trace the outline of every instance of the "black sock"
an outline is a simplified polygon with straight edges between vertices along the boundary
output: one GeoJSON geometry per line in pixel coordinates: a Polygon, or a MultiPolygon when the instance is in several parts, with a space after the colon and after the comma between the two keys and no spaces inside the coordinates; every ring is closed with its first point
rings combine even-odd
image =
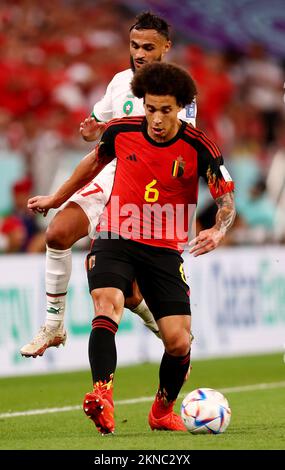
{"type": "Polygon", "coordinates": [[[109,381],[111,375],[115,372],[117,361],[117,356],[115,340],[115,335],[118,329],[118,324],[108,317],[103,315],[100,315],[93,319],[92,324],[92,329],[89,340],[89,360],[92,373],[93,383],[100,381],[104,383],[109,381]]]}
{"type": "Polygon", "coordinates": [[[177,397],[184,382],[185,376],[188,370],[190,363],[190,351],[184,356],[174,356],[169,354],[165,351],[160,365],[159,376],[160,383],[159,388],[159,393],[166,398],[168,402],[174,401],[177,397]]]}

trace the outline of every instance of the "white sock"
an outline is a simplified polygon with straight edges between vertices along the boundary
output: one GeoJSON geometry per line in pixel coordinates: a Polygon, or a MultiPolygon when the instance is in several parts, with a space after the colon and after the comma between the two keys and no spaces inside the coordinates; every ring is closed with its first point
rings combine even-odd
{"type": "Polygon", "coordinates": [[[145,323],[151,323],[155,322],[154,318],[146,303],[144,299],[139,303],[139,305],[133,309],[131,310],[135,313],[142,318],[145,323]]]}
{"type": "Polygon", "coordinates": [[[64,250],[58,250],[47,247],[46,254],[46,288],[47,308],[46,321],[45,325],[51,328],[58,328],[59,325],[63,325],[65,310],[66,295],[69,281],[70,280],[72,265],[72,255],[71,248],[64,250]]]}

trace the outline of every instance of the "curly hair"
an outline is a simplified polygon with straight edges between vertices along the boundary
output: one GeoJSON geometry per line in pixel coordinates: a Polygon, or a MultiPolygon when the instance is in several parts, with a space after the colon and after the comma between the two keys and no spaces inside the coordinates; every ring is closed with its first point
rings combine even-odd
{"type": "Polygon", "coordinates": [[[132,26],[131,25],[130,32],[134,29],[140,30],[143,29],[151,29],[155,30],[163,36],[168,40],[169,40],[169,29],[170,27],[166,21],[162,18],[147,11],[148,12],[143,12],[136,16],[135,21],[136,21],[132,26]]]}
{"type": "Polygon", "coordinates": [[[160,96],[167,95],[174,96],[178,105],[184,107],[192,102],[198,92],[194,81],[187,71],[177,65],[169,63],[157,62],[146,64],[138,70],[135,73],[131,83],[131,88],[134,95],[139,98],[144,98],[147,93],[153,95],[160,96]]]}

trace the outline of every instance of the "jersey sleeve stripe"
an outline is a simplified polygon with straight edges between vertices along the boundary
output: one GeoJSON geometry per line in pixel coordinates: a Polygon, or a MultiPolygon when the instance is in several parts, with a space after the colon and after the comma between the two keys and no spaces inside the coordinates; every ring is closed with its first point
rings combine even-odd
{"type": "Polygon", "coordinates": [[[221,153],[215,144],[210,140],[209,140],[203,132],[199,132],[196,134],[187,132],[187,136],[188,135],[193,138],[195,138],[204,144],[210,152],[213,157],[216,158],[222,155],[221,154],[221,153]]]}
{"type": "Polygon", "coordinates": [[[221,156],[221,153],[217,146],[201,131],[186,127],[185,131],[187,135],[200,141],[205,145],[210,152],[214,158],[221,156]]]}
{"type": "Polygon", "coordinates": [[[114,136],[118,134],[118,133],[133,132],[141,132],[141,124],[139,123],[132,123],[124,122],[122,123],[114,123],[106,128],[105,133],[107,132],[111,132],[113,135],[114,136]]]}
{"type": "MultiPolygon", "coordinates": [[[[213,155],[213,156],[217,158],[217,157],[221,156],[221,152],[215,143],[208,138],[204,133],[200,131],[200,132],[197,133],[198,138],[210,147],[211,147],[213,155]]],[[[195,132],[195,128],[193,131],[195,132]]]]}
{"type": "Polygon", "coordinates": [[[115,126],[115,127],[120,126],[122,131],[122,129],[129,130],[127,129],[131,130],[132,127],[136,127],[141,130],[142,121],[143,123],[144,116],[143,116],[139,118],[130,118],[128,117],[120,119],[113,119],[109,121],[106,127],[106,130],[111,128],[115,126]]]}
{"type": "Polygon", "coordinates": [[[141,117],[132,117],[116,118],[109,121],[108,125],[111,124],[117,124],[126,123],[133,124],[137,124],[142,122],[144,118],[144,116],[139,116],[141,117]]]}

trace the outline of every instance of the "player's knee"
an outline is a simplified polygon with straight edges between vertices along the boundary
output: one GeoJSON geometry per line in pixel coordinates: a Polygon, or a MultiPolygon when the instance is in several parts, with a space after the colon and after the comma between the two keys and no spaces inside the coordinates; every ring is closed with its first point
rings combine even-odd
{"type": "Polygon", "coordinates": [[[115,321],[119,322],[121,316],[123,311],[124,303],[124,297],[122,293],[119,289],[113,288],[99,288],[92,291],[92,296],[94,304],[95,310],[95,315],[106,315],[111,317],[115,321]]]}
{"type": "Polygon", "coordinates": [[[174,356],[185,356],[189,351],[190,347],[190,343],[189,334],[188,335],[185,331],[185,334],[181,334],[181,331],[180,334],[174,335],[167,340],[165,344],[165,348],[167,353],[174,356]]]}
{"type": "Polygon", "coordinates": [[[48,228],[46,234],[46,244],[51,248],[61,250],[67,249],[71,247],[72,245],[72,241],[68,232],[64,226],[58,224],[52,223],[48,228]]]}

